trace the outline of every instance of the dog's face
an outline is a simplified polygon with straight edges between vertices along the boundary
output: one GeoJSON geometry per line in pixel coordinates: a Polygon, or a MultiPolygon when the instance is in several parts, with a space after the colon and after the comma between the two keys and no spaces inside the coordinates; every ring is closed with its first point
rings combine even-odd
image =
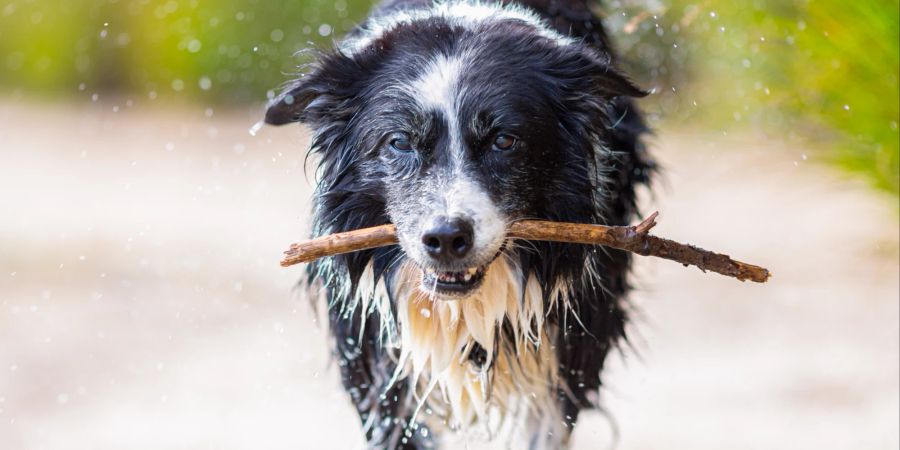
{"type": "Polygon", "coordinates": [[[547,35],[533,24],[513,19],[470,23],[466,25],[434,19],[403,23],[375,36],[359,36],[341,51],[322,56],[317,65],[271,106],[266,118],[269,123],[306,122],[314,129],[314,149],[322,154],[320,197],[355,189],[367,192],[349,204],[325,206],[358,210],[331,216],[355,215],[349,222],[359,228],[386,219],[396,225],[402,250],[422,271],[422,288],[444,298],[463,297],[479,288],[487,267],[503,249],[508,223],[521,218],[577,219],[580,213],[591,216],[602,167],[596,167],[596,149],[603,144],[597,125],[611,119],[605,116],[608,101],[615,96],[644,94],[611,68],[602,55],[575,42],[547,35]]]}

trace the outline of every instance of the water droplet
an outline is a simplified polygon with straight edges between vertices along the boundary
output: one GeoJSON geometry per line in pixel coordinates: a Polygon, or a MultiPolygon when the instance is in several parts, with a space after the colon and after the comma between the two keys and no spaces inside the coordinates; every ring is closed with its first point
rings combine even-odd
{"type": "Polygon", "coordinates": [[[284,32],[280,29],[275,28],[277,29],[272,30],[270,34],[270,39],[274,42],[280,42],[284,37],[284,32]]]}
{"type": "Polygon", "coordinates": [[[257,122],[252,126],[248,129],[248,133],[252,136],[256,136],[261,129],[264,125],[264,121],[261,121],[257,122]]]}
{"type": "Polygon", "coordinates": [[[202,42],[196,39],[192,39],[188,44],[187,47],[188,51],[192,53],[196,53],[200,51],[202,48],[202,42]]]}

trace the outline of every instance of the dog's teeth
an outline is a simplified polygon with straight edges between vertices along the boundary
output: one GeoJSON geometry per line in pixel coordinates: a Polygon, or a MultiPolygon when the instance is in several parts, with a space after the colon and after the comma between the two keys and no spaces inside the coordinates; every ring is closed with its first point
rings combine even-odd
{"type": "Polygon", "coordinates": [[[472,277],[472,274],[470,273],[466,273],[464,277],[464,280],[467,282],[471,281],[472,277]]]}
{"type": "Polygon", "coordinates": [[[472,267],[468,269],[467,272],[470,275],[474,275],[478,272],[478,268],[476,267],[472,267]]]}

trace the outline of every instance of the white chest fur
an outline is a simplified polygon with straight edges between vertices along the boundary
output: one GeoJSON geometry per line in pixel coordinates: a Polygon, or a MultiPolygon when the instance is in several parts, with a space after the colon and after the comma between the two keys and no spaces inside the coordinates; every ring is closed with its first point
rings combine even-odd
{"type": "MultiPolygon", "coordinates": [[[[544,292],[534,276],[526,279],[515,265],[502,257],[491,265],[478,292],[461,300],[436,299],[421,288],[419,270],[412,265],[401,268],[392,284],[395,291],[398,330],[382,330],[401,350],[394,382],[407,382],[415,386],[417,420],[423,420],[433,427],[467,431],[477,429],[494,437],[502,431],[522,428],[539,433],[549,448],[558,448],[565,440],[560,410],[555,400],[558,390],[558,365],[553,347],[552,336],[545,327],[544,292]],[[485,351],[482,365],[471,362],[469,355],[477,345],[485,351]],[[503,323],[511,332],[500,332],[503,323]]],[[[383,283],[379,283],[374,290],[362,290],[359,295],[363,312],[390,315],[389,300],[383,283]]],[[[360,285],[365,286],[372,276],[368,269],[360,285]]],[[[551,298],[565,296],[556,289],[551,298]]]]}

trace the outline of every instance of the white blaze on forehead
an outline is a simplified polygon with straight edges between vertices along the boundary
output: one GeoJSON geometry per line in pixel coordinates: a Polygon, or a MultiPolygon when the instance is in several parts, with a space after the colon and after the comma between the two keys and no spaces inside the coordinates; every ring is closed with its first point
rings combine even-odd
{"type": "Polygon", "coordinates": [[[459,119],[457,96],[459,89],[459,81],[464,65],[460,57],[455,56],[437,55],[425,69],[421,77],[414,82],[411,94],[424,110],[435,110],[441,112],[446,123],[450,142],[449,148],[454,154],[454,164],[457,169],[461,166],[463,157],[461,131],[459,119]]]}
{"type": "Polygon", "coordinates": [[[455,99],[458,83],[463,67],[463,61],[457,56],[437,55],[425,69],[421,77],[414,82],[413,86],[416,99],[423,107],[454,111],[455,99]]]}
{"type": "Polygon", "coordinates": [[[555,41],[561,45],[567,45],[576,41],[553,30],[536,13],[522,6],[512,3],[505,5],[494,3],[483,3],[477,0],[438,1],[427,8],[396,11],[386,16],[372,18],[365,24],[359,37],[346,40],[341,45],[342,50],[349,53],[359,52],[389,31],[401,25],[434,18],[445,19],[449,24],[466,28],[470,28],[489,22],[511,20],[519,21],[533,27],[539,35],[555,41]]]}

